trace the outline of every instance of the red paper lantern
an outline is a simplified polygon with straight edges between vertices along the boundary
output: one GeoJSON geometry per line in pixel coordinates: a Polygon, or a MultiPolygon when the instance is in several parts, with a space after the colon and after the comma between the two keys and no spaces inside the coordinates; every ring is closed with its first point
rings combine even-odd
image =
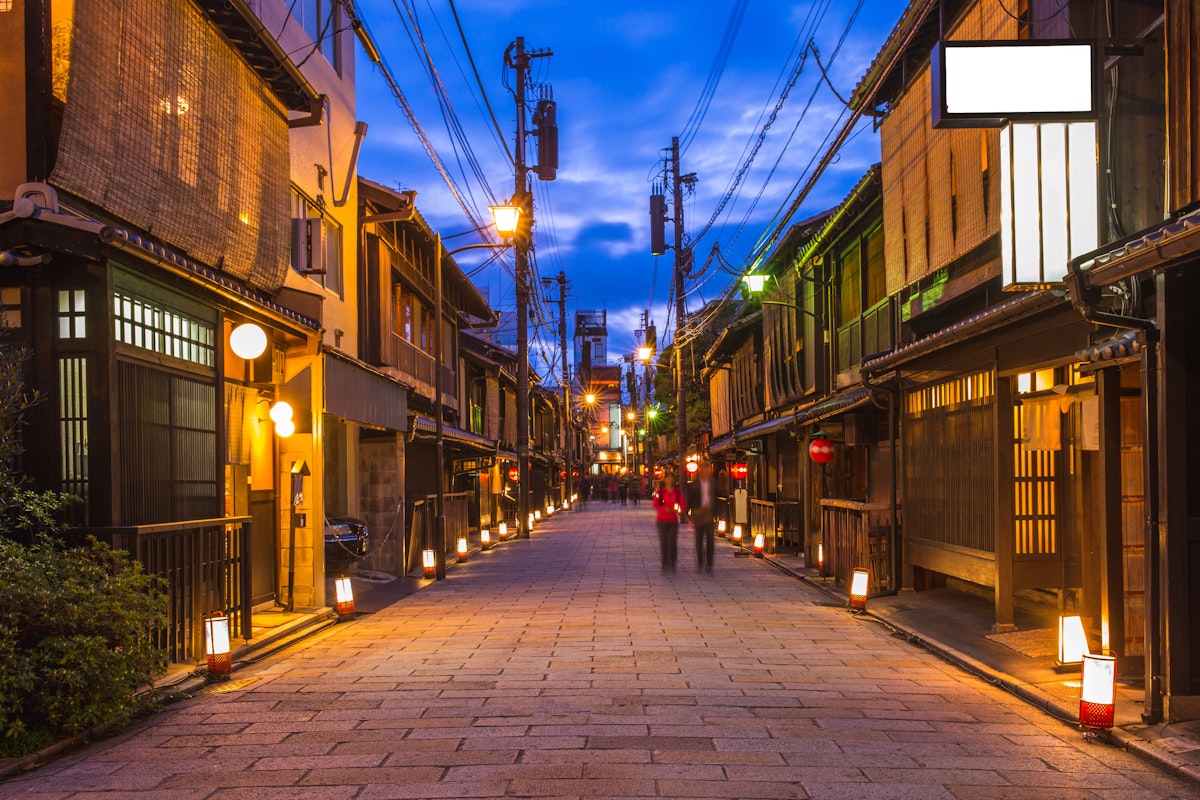
{"type": "Polygon", "coordinates": [[[730,468],[730,475],[733,479],[740,480],[747,478],[748,474],[748,464],[745,462],[734,462],[730,468]]]}
{"type": "Polygon", "coordinates": [[[688,461],[685,466],[686,474],[693,475],[698,472],[699,466],[697,462],[693,461],[688,461]]]}
{"type": "Polygon", "coordinates": [[[510,482],[517,482],[519,478],[519,471],[518,467],[513,466],[508,471],[508,478],[510,482]]]}
{"type": "Polygon", "coordinates": [[[813,462],[820,464],[824,464],[829,462],[834,458],[835,450],[834,444],[827,438],[820,436],[812,440],[809,447],[809,455],[813,462]]]}

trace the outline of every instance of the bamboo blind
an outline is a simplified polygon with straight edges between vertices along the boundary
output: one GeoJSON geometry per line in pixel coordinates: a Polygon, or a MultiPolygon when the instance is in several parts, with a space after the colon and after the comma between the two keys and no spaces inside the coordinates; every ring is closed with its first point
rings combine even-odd
{"type": "Polygon", "coordinates": [[[286,114],[263,82],[192,3],[179,0],[91,0],[76,5],[69,52],[70,60],[62,132],[52,182],[207,264],[220,264],[228,274],[270,291],[283,284],[289,257],[289,156],[286,114]]]}
{"type": "MultiPolygon", "coordinates": [[[[927,64],[896,102],[894,110],[881,124],[882,177],[886,231],[887,289],[890,294],[954,261],[999,230],[998,132],[994,130],[933,130],[931,123],[931,76],[927,64]]],[[[971,9],[948,37],[955,40],[974,39],[1007,40],[1016,38],[1016,23],[995,0],[985,0],[971,9]]]]}

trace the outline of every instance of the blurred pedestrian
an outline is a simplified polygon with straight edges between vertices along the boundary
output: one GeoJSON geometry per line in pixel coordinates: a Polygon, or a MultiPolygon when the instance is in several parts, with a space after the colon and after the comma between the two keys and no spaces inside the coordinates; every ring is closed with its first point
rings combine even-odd
{"type": "Polygon", "coordinates": [[[608,501],[611,503],[616,503],[618,499],[618,482],[615,476],[609,478],[608,487],[608,501]]]}
{"type": "Polygon", "coordinates": [[[652,504],[656,511],[656,525],[659,536],[662,570],[675,570],[677,558],[679,522],[686,509],[686,502],[682,492],[675,486],[673,474],[667,473],[652,499],[652,504]]]}
{"type": "Polygon", "coordinates": [[[622,479],[618,485],[618,496],[620,501],[620,505],[624,506],[628,506],[629,484],[628,479],[622,479]]]}
{"type": "Polygon", "coordinates": [[[696,478],[689,482],[686,494],[687,514],[694,528],[696,550],[698,561],[698,569],[711,573],[713,568],[714,552],[714,535],[715,513],[718,490],[718,484],[713,475],[713,465],[706,460],[700,463],[696,478]]]}
{"type": "Polygon", "coordinates": [[[629,494],[633,505],[637,506],[644,490],[643,476],[636,476],[630,481],[629,490],[629,494]]]}

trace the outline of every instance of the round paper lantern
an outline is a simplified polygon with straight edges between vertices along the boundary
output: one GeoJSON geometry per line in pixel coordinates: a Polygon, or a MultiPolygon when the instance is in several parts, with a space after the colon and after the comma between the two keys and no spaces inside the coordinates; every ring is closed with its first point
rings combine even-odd
{"type": "Polygon", "coordinates": [[[748,464],[745,462],[734,462],[730,468],[730,476],[737,480],[744,480],[748,475],[748,464]]]}
{"type": "Polygon", "coordinates": [[[508,471],[508,478],[510,482],[514,482],[518,481],[519,477],[519,471],[518,467],[513,466],[508,471]]]}
{"type": "Polygon", "coordinates": [[[835,448],[833,443],[829,439],[822,436],[812,440],[809,447],[809,455],[813,462],[820,464],[824,464],[829,462],[833,459],[835,452],[835,448]]]}

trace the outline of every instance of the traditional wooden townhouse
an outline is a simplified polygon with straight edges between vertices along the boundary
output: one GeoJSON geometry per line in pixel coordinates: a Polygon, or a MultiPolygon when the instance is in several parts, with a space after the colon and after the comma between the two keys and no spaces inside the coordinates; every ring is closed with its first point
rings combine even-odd
{"type": "Polygon", "coordinates": [[[861,178],[841,204],[807,224],[799,240],[784,240],[768,262],[775,282],[763,296],[763,312],[769,324],[769,393],[786,405],[788,430],[798,445],[795,470],[803,538],[800,544],[811,562],[823,561],[827,573],[846,584],[855,565],[871,567],[872,592],[895,589],[895,539],[899,521],[898,500],[893,490],[897,453],[893,438],[895,394],[863,384],[862,361],[894,346],[895,299],[885,291],[883,206],[880,165],[875,165],[861,178]],[[795,341],[791,356],[785,343],[795,341]]]}
{"type": "MultiPolygon", "coordinates": [[[[1082,614],[1092,645],[1117,654],[1124,671],[1145,675],[1147,719],[1184,719],[1196,715],[1198,638],[1191,599],[1193,537],[1186,512],[1191,476],[1179,448],[1190,425],[1179,417],[1187,401],[1185,344],[1192,334],[1182,323],[1169,335],[1172,304],[1187,296],[1182,269],[1188,206],[1195,200],[1189,145],[1196,118],[1189,94],[1197,70],[1191,59],[1169,58],[1195,41],[1197,20],[1188,3],[1030,3],[1022,15],[993,0],[973,2],[912,2],[852,97],[852,104],[880,117],[886,294],[896,299],[895,347],[861,363],[861,382],[896,394],[902,536],[896,554],[900,589],[947,587],[991,597],[996,631],[1012,630],[1021,610],[1082,614]],[[947,53],[1002,44],[1032,47],[1063,43],[1091,45],[1079,73],[1094,86],[1088,110],[1061,114],[977,113],[955,117],[946,89],[961,74],[947,53]]],[[[1008,58],[1035,58],[1028,48],[1008,58]]]]}
{"type": "MultiPolygon", "coordinates": [[[[409,387],[407,398],[408,419],[401,436],[385,430],[383,437],[372,435],[384,460],[377,466],[359,460],[363,468],[391,483],[390,470],[399,470],[398,488],[404,496],[404,511],[398,533],[385,542],[373,565],[401,575],[417,569],[422,549],[434,548],[440,560],[454,553],[458,537],[478,532],[471,522],[482,512],[471,507],[475,492],[460,489],[472,482],[463,476],[471,473],[477,485],[480,472],[493,469],[499,440],[472,430],[473,402],[480,399],[469,377],[481,359],[464,355],[459,332],[494,324],[494,313],[475,286],[446,252],[438,237],[415,208],[414,194],[395,191],[361,177],[358,190],[362,235],[361,272],[364,276],[358,320],[361,358],[368,366],[409,387]],[[445,541],[436,543],[436,498],[441,492],[446,516],[445,541]],[[443,313],[436,313],[436,282],[441,272],[443,313]],[[439,475],[437,416],[441,414],[442,467],[439,475]]],[[[396,506],[383,506],[373,518],[385,530],[396,506]]]]}
{"type": "Polygon", "coordinates": [[[232,615],[236,633],[250,638],[252,606],[261,601],[299,609],[324,605],[322,546],[320,320],[284,297],[291,257],[290,131],[320,122],[321,97],[250,8],[240,3],[127,0],[117,4],[20,2],[0,15],[0,41],[7,52],[21,54],[21,80],[3,82],[4,104],[21,122],[7,127],[0,160],[5,211],[0,216],[0,261],[8,339],[29,349],[28,384],[48,399],[30,413],[30,436],[46,445],[32,450],[25,464],[38,485],[77,496],[72,523],[111,538],[169,581],[172,618],[160,637],[173,660],[192,660],[200,651],[202,614],[219,610],[232,615]],[[235,329],[255,328],[256,348],[243,350],[235,329]],[[137,47],[122,36],[127,30],[139,31],[137,47]]]}

